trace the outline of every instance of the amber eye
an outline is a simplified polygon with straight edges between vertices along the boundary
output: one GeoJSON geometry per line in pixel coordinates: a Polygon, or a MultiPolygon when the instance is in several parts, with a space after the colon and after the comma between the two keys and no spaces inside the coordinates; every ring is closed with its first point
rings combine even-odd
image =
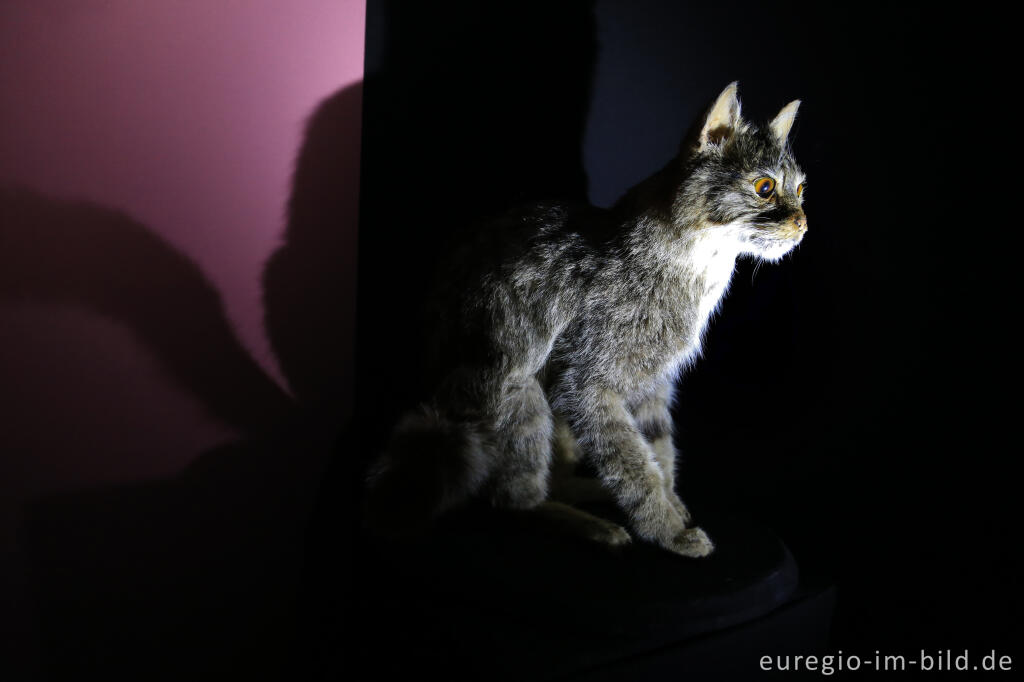
{"type": "Polygon", "coordinates": [[[763,198],[768,198],[773,194],[775,187],[775,181],[769,177],[763,177],[754,181],[754,188],[756,193],[763,198]]]}
{"type": "Polygon", "coordinates": [[[797,187],[796,193],[798,197],[802,196],[805,187],[804,183],[800,183],[797,187]]]}

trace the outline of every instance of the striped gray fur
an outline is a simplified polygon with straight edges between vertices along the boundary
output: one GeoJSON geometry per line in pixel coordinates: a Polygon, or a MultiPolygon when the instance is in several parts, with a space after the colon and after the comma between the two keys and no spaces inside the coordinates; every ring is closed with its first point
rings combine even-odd
{"type": "Polygon", "coordinates": [[[804,179],[787,142],[799,102],[788,104],[770,124],[759,128],[742,120],[734,82],[723,91],[696,125],[673,162],[628,192],[611,210],[549,202],[520,209],[482,227],[453,257],[434,302],[436,391],[416,414],[407,416],[369,472],[367,526],[383,534],[396,536],[428,526],[430,518],[474,496],[485,496],[499,507],[543,512],[599,541],[621,545],[630,535],[614,524],[551,501],[552,492],[582,490],[586,484],[552,481],[551,471],[569,473],[580,456],[599,474],[600,484],[626,513],[631,533],[686,557],[706,556],[714,547],[703,530],[691,526],[690,513],[675,492],[676,458],[670,413],[675,383],[682,370],[699,356],[704,331],[727,288],[738,256],[777,260],[793,249],[806,233],[802,191],[804,179]]]}

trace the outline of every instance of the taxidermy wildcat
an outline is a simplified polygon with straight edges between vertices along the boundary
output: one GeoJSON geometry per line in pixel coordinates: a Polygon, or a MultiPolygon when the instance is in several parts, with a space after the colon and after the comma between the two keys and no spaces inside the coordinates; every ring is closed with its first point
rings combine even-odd
{"type": "Polygon", "coordinates": [[[532,511],[601,543],[620,546],[635,535],[685,557],[706,557],[714,548],[706,532],[691,524],[691,515],[675,491],[675,452],[670,411],[676,378],[699,355],[705,327],[727,289],[738,256],[777,261],[799,244],[808,228],[802,206],[805,177],[793,159],[787,139],[800,101],[791,102],[766,126],[754,126],[741,118],[736,82],[723,91],[687,136],[676,159],[632,189],[611,210],[547,203],[520,210],[484,227],[454,258],[431,314],[437,328],[434,392],[427,402],[400,420],[386,448],[369,468],[366,504],[368,529],[395,538],[425,529],[437,515],[473,497],[485,496],[496,507],[532,511]],[[595,485],[608,492],[627,517],[629,530],[565,503],[593,497],[595,485]],[[597,480],[570,475],[580,457],[599,475],[597,480]]]}

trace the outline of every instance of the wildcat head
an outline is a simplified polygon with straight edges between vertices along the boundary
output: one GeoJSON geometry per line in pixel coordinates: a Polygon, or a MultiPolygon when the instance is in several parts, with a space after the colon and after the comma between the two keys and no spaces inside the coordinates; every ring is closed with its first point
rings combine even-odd
{"type": "Polygon", "coordinates": [[[767,126],[760,127],[748,123],[741,118],[736,82],[725,88],[708,111],[697,131],[684,145],[682,156],[690,171],[688,181],[682,185],[678,205],[699,206],[698,215],[689,217],[699,229],[707,231],[717,241],[729,241],[736,252],[773,260],[781,258],[801,241],[807,229],[807,221],[802,207],[806,178],[792,156],[788,139],[800,102],[796,100],[786,105],[767,126]]]}

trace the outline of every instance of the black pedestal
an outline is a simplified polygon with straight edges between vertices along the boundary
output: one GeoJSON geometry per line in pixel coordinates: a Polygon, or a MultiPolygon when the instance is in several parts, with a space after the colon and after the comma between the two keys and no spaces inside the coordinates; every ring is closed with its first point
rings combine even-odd
{"type": "Polygon", "coordinates": [[[542,530],[517,516],[477,511],[452,520],[426,544],[405,549],[368,544],[357,558],[357,577],[347,641],[338,648],[352,653],[335,662],[335,671],[372,679],[407,679],[435,673],[446,679],[530,680],[567,679],[651,679],[671,670],[746,670],[754,676],[760,656],[789,651],[807,653],[824,647],[831,610],[831,590],[800,585],[796,563],[783,543],[766,527],[737,517],[701,518],[701,524],[716,543],[716,552],[708,559],[686,559],[639,541],[617,552],[542,530]]]}

